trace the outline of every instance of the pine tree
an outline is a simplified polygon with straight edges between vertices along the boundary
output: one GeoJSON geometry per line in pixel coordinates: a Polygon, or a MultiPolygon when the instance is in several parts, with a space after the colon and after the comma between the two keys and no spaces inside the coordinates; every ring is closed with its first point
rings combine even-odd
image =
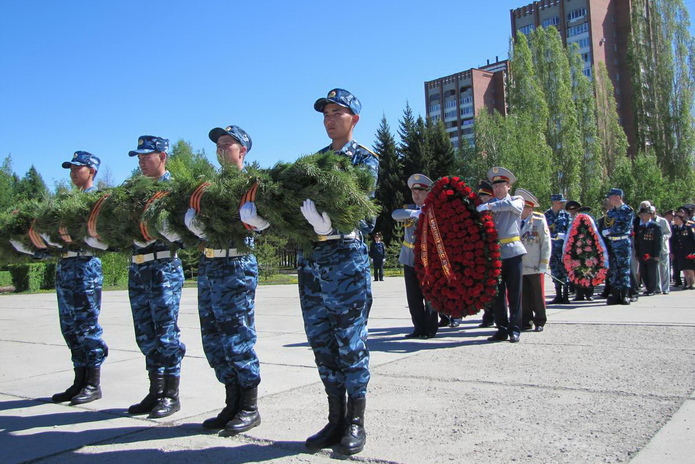
{"type": "MultiPolygon", "coordinates": [[[[394,240],[393,233],[395,222],[391,217],[391,212],[396,209],[401,208],[405,201],[403,193],[403,186],[405,182],[401,163],[397,152],[395,139],[392,134],[385,116],[383,116],[380,125],[377,130],[374,151],[379,157],[379,177],[376,192],[376,199],[382,207],[381,213],[377,218],[375,230],[381,232],[385,243],[389,244],[394,240]]],[[[400,243],[401,237],[395,237],[396,242],[400,243]]]]}
{"type": "Polygon", "coordinates": [[[13,197],[14,197],[13,193],[15,189],[15,179],[13,175],[11,155],[8,155],[3,162],[0,168],[0,213],[10,208],[14,204],[13,197]]]}
{"type": "Polygon", "coordinates": [[[425,160],[427,165],[426,170],[433,181],[440,177],[454,174],[456,165],[455,153],[453,145],[443,122],[439,119],[436,123],[428,118],[426,123],[426,127],[428,147],[428,158],[425,160]]]}
{"type": "Polygon", "coordinates": [[[16,183],[14,199],[15,203],[22,200],[41,200],[49,197],[50,193],[41,175],[39,174],[34,165],[32,165],[23,178],[16,183]]]}

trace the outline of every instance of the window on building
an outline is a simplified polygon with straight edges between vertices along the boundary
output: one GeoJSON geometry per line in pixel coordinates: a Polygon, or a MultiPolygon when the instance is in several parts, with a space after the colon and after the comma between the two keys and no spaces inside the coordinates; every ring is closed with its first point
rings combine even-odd
{"type": "Polygon", "coordinates": [[[455,118],[457,113],[456,110],[451,111],[445,112],[445,116],[444,114],[445,119],[454,118],[455,118]]]}
{"type": "Polygon", "coordinates": [[[560,22],[560,18],[558,17],[551,17],[553,18],[548,18],[542,21],[542,27],[544,27],[557,26],[560,22]]]}
{"type": "Polygon", "coordinates": [[[518,29],[519,31],[520,32],[526,35],[528,35],[535,30],[535,25],[531,24],[529,24],[518,29]]]}
{"type": "Polygon", "coordinates": [[[591,72],[591,68],[587,68],[583,70],[583,74],[588,77],[590,78],[592,74],[591,72]]]}
{"type": "Polygon", "coordinates": [[[582,7],[583,8],[578,8],[569,12],[567,15],[567,20],[570,21],[576,20],[582,18],[586,16],[587,12],[586,8],[582,7]]]}
{"type": "Polygon", "coordinates": [[[589,24],[588,23],[584,23],[579,25],[567,28],[567,36],[570,37],[581,34],[581,33],[588,32],[588,28],[589,24]]]}
{"type": "Polygon", "coordinates": [[[466,96],[468,97],[462,97],[460,100],[460,105],[472,104],[472,97],[470,96],[466,96]]]}
{"type": "Polygon", "coordinates": [[[589,63],[590,61],[590,53],[588,52],[586,53],[582,53],[581,56],[584,63],[589,63]]]}
{"type": "Polygon", "coordinates": [[[429,108],[429,113],[438,112],[439,112],[441,107],[440,104],[436,104],[434,105],[430,105],[429,108]]]}
{"type": "Polygon", "coordinates": [[[429,100],[430,102],[434,102],[435,101],[440,100],[440,95],[439,93],[435,93],[435,94],[430,95],[429,100]]]}
{"type": "Polygon", "coordinates": [[[470,107],[466,107],[461,109],[461,116],[463,116],[468,115],[473,113],[473,108],[471,105],[470,107]]]}

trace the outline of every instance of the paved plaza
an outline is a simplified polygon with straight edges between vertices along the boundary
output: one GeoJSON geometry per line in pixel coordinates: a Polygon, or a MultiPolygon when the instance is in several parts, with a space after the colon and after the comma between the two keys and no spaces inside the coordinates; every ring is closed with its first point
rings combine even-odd
{"type": "Polygon", "coordinates": [[[104,292],[101,319],[110,353],[102,370],[103,399],[81,406],[51,403],[50,396],[71,384],[73,375],[69,352],[60,334],[55,294],[0,295],[0,464],[35,463],[135,464],[142,463],[326,463],[342,460],[388,464],[463,463],[691,463],[695,452],[695,291],[674,291],[669,295],[646,296],[629,306],[606,306],[604,300],[551,307],[545,332],[522,332],[520,344],[487,342],[494,329],[479,329],[480,315],[466,318],[459,328],[443,328],[433,340],[408,340],[403,337],[412,330],[402,278],[394,277],[373,284],[375,298],[369,321],[372,378],[369,387],[366,418],[367,442],[364,452],[349,458],[329,449],[310,454],[304,447],[304,439],[326,424],[327,403],[303,329],[296,285],[258,287],[256,320],[262,380],[258,391],[262,425],[234,438],[202,430],[200,422],[217,414],[224,405],[224,392],[202,352],[195,288],[184,289],[179,322],[187,353],[182,365],[181,412],[160,421],[130,416],[125,410],[144,396],[148,387],[143,357],[135,343],[126,291],[104,292]]]}

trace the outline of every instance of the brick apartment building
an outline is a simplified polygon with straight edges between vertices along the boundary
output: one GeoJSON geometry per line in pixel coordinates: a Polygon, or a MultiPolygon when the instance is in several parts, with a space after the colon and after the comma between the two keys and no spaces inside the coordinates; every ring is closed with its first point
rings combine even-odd
{"type": "MultiPolygon", "coordinates": [[[[511,35],[519,31],[527,35],[537,28],[553,26],[559,31],[565,45],[576,43],[584,63],[584,73],[592,79],[595,66],[600,62],[605,63],[614,87],[620,121],[626,133],[632,150],[635,140],[633,107],[631,102],[632,88],[630,80],[627,59],[628,37],[630,29],[631,0],[540,0],[510,11],[511,35]]],[[[508,68],[507,59],[481,67],[425,82],[425,93],[427,108],[427,116],[434,120],[443,119],[453,144],[458,147],[463,140],[471,140],[473,136],[473,122],[475,114],[482,108],[495,109],[506,115],[504,85],[508,68]]]]}

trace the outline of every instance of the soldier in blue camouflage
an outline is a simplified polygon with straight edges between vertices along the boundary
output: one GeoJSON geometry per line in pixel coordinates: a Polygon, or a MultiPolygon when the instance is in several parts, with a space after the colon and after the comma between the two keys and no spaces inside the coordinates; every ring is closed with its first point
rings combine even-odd
{"type": "MultiPolygon", "coordinates": [[[[141,402],[133,405],[127,410],[131,414],[149,414],[149,418],[160,418],[169,416],[180,410],[179,391],[181,362],[185,353],[185,346],[180,340],[180,330],[178,326],[179,307],[184,278],[181,262],[168,243],[158,240],[134,243],[132,261],[129,270],[128,289],[137,345],[145,356],[150,385],[149,392],[141,402]]],[[[166,169],[169,146],[169,140],[159,137],[146,135],[139,138],[137,149],[129,152],[130,157],[138,156],[140,170],[144,175],[162,182],[169,182],[172,176],[166,169]]]]}
{"type": "MultiPolygon", "coordinates": [[[[56,288],[61,331],[66,342],[71,351],[75,377],[72,385],[66,391],[52,395],[53,402],[69,402],[74,405],[88,403],[101,398],[100,377],[101,366],[108,354],[108,348],[102,337],[103,330],[99,324],[98,319],[100,313],[103,276],[101,260],[82,244],[65,235],[66,244],[56,270],[56,288]]],[[[81,191],[88,192],[97,190],[93,182],[100,165],[99,157],[85,151],[76,151],[71,161],[63,162],[62,167],[70,170],[71,181],[81,191]]],[[[46,241],[53,245],[47,236],[43,236],[46,241]]]]}
{"type": "MultiPolygon", "coordinates": [[[[299,256],[298,277],[300,299],[306,334],[315,356],[315,360],[328,397],[329,409],[329,423],[320,431],[306,440],[306,445],[310,450],[338,445],[343,453],[354,454],[362,451],[366,438],[364,423],[367,384],[369,380],[369,353],[367,345],[367,321],[372,302],[370,270],[367,246],[363,240],[364,235],[373,231],[373,220],[363,220],[354,231],[339,231],[334,228],[327,213],[319,213],[312,199],[306,199],[300,210],[318,236],[311,259],[299,256]]],[[[353,165],[367,168],[376,179],[378,175],[378,159],[375,154],[352,139],[353,130],[359,119],[361,104],[354,95],[344,89],[332,89],[327,96],[316,101],[313,108],[323,114],[324,127],[332,143],[320,152],[331,151],[350,158],[353,165]]]]}
{"type": "Polygon", "coordinates": [[[608,278],[613,293],[607,300],[608,305],[620,304],[629,305],[628,292],[630,287],[631,259],[632,251],[631,238],[633,231],[634,210],[623,202],[623,191],[613,187],[606,196],[613,208],[607,212],[602,234],[610,244],[612,252],[609,256],[609,267],[608,278]]]}
{"type": "Polygon", "coordinates": [[[551,197],[551,207],[545,213],[546,220],[550,231],[551,241],[551,248],[550,267],[555,286],[556,294],[555,298],[549,302],[552,304],[569,304],[569,290],[567,273],[562,260],[565,237],[570,225],[570,214],[565,210],[564,205],[567,201],[562,194],[553,194],[551,197]]]}
{"type": "MultiPolygon", "coordinates": [[[[258,265],[255,255],[237,249],[234,243],[210,243],[207,239],[203,225],[196,220],[197,211],[192,207],[186,214],[185,223],[194,234],[206,241],[198,270],[198,307],[204,352],[219,381],[225,385],[226,405],[216,417],[205,420],[202,425],[208,429],[224,429],[224,433],[230,435],[247,431],[261,423],[257,405],[257,394],[260,381],[260,364],[254,348],[257,338],[255,326],[255,295],[258,278],[258,265]]],[[[209,137],[216,145],[218,160],[224,169],[243,169],[245,157],[252,147],[252,140],[244,130],[234,124],[223,128],[214,128],[209,133],[209,137]]],[[[259,232],[271,225],[258,214],[254,202],[246,202],[239,211],[242,221],[259,232]]],[[[248,247],[253,247],[253,241],[250,237],[247,242],[248,247]]]]}

